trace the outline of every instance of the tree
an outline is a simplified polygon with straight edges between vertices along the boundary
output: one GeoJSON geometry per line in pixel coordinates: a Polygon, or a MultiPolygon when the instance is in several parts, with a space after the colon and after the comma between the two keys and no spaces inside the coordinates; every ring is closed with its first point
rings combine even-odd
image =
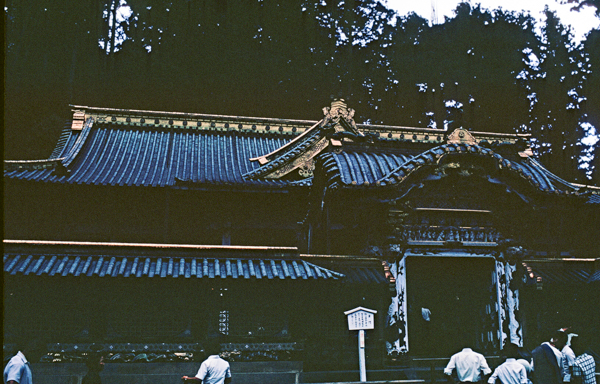
{"type": "MultiPolygon", "coordinates": [[[[475,130],[503,132],[532,132],[536,149],[551,169],[571,180],[577,172],[577,159],[593,158],[592,129],[598,128],[598,36],[592,33],[580,48],[572,44],[570,36],[555,17],[549,14],[543,36],[535,36],[533,18],[521,13],[484,9],[463,2],[452,17],[433,27],[416,14],[400,17],[376,0],[292,0],[288,1],[158,0],[112,0],[79,2],[32,0],[26,4],[8,0],[5,9],[6,38],[5,43],[5,158],[45,158],[51,151],[55,139],[69,117],[68,104],[272,117],[316,118],[331,96],[344,97],[357,111],[357,122],[453,129],[460,126],[475,130]]],[[[597,168],[587,167],[587,177],[597,177],[597,168]]]]}
{"type": "MultiPolygon", "coordinates": [[[[595,12],[596,16],[600,18],[600,0],[566,0],[566,3],[575,5],[571,8],[572,11],[576,11],[578,12],[582,9],[586,7],[591,7],[595,8],[595,12]]],[[[565,3],[563,0],[561,3],[565,3]]]]}
{"type": "Polygon", "coordinates": [[[593,30],[588,35],[584,42],[582,51],[584,56],[581,61],[582,82],[579,94],[579,101],[583,134],[578,143],[582,150],[583,154],[580,163],[588,179],[595,185],[600,185],[600,151],[598,150],[600,137],[600,30],[593,30]]]}
{"type": "Polygon", "coordinates": [[[576,145],[577,141],[582,135],[579,119],[580,115],[577,106],[577,91],[579,87],[581,73],[578,67],[581,58],[581,54],[570,38],[570,30],[564,27],[554,12],[545,9],[546,23],[543,29],[539,70],[536,77],[531,80],[531,88],[534,95],[532,113],[532,133],[536,141],[534,148],[548,168],[563,177],[573,179],[574,170],[578,170],[579,149],[576,145]]]}

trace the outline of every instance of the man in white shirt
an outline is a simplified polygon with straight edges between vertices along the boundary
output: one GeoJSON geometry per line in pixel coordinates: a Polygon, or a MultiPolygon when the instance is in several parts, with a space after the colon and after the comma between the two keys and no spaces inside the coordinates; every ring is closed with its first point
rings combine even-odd
{"type": "Polygon", "coordinates": [[[518,356],[518,346],[511,343],[506,346],[504,351],[507,358],[505,362],[496,368],[494,372],[491,376],[488,381],[489,384],[495,384],[497,379],[499,379],[501,384],[527,384],[528,382],[526,370],[525,366],[515,360],[518,356]]]}
{"type": "MultiPolygon", "coordinates": [[[[565,360],[563,364],[567,367],[567,371],[564,377],[564,382],[570,382],[573,366],[576,356],[569,344],[567,341],[561,351],[565,360]]],[[[567,335],[567,329],[561,329],[561,331],[565,333],[568,337],[569,342],[573,337],[577,337],[577,335],[572,333],[567,335]]]]}
{"type": "Polygon", "coordinates": [[[482,378],[481,375],[487,376],[492,372],[487,363],[483,355],[473,351],[471,348],[465,348],[460,352],[455,354],[451,357],[450,361],[444,370],[445,374],[450,378],[454,369],[459,381],[462,383],[476,383],[482,378]]]}
{"type": "Polygon", "coordinates": [[[4,372],[4,384],[33,384],[32,374],[29,362],[25,356],[25,353],[30,354],[30,353],[35,355],[38,351],[40,344],[36,339],[24,342],[18,342],[17,345],[18,353],[12,357],[6,366],[4,372]]]}
{"type": "Polygon", "coordinates": [[[194,377],[186,376],[181,377],[183,381],[199,381],[203,384],[227,384],[231,383],[231,372],[229,363],[219,356],[220,350],[220,345],[216,342],[210,342],[204,350],[210,354],[202,363],[197,373],[194,377]]]}

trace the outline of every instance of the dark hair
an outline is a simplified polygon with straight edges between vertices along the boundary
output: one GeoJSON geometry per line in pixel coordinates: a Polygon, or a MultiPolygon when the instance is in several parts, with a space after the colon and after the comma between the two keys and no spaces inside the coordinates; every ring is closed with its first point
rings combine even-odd
{"type": "Polygon", "coordinates": [[[514,359],[520,358],[518,345],[517,345],[513,343],[508,343],[505,347],[503,353],[507,358],[516,358],[514,359]]]}
{"type": "Polygon", "coordinates": [[[566,344],[568,340],[568,335],[565,331],[561,330],[557,330],[556,332],[555,330],[553,337],[562,344],[566,344]]]}
{"type": "Polygon", "coordinates": [[[209,339],[205,342],[204,347],[204,351],[206,355],[218,355],[221,351],[221,346],[220,341],[216,338],[214,339],[209,339]]]}

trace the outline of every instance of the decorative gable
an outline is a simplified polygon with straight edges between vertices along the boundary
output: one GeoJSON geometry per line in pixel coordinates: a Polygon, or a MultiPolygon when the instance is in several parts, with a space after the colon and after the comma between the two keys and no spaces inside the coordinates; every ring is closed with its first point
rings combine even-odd
{"type": "Polygon", "coordinates": [[[250,179],[264,178],[269,179],[277,179],[285,177],[293,179],[312,177],[315,166],[314,158],[330,145],[337,146],[342,146],[342,137],[365,137],[357,128],[353,118],[355,111],[347,106],[344,100],[334,100],[329,107],[323,108],[324,118],[309,129],[285,145],[268,154],[250,159],[250,161],[256,161],[262,166],[245,174],[243,178],[250,179]]]}
{"type": "Polygon", "coordinates": [[[447,143],[452,144],[452,143],[461,144],[467,144],[474,145],[479,143],[475,138],[470,132],[463,128],[458,128],[448,135],[447,139],[447,143]]]}

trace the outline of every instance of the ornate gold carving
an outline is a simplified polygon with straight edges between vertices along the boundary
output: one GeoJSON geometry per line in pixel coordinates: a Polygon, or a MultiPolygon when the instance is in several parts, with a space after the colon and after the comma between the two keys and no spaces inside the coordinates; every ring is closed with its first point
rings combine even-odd
{"type": "Polygon", "coordinates": [[[336,100],[332,102],[330,107],[324,107],[323,110],[324,116],[331,119],[336,119],[342,117],[348,121],[352,120],[355,113],[353,109],[347,107],[343,99],[339,100],[336,100]]]}
{"type": "Polygon", "coordinates": [[[353,118],[355,111],[347,107],[344,100],[336,100],[331,103],[331,106],[323,108],[325,118],[298,137],[282,147],[266,155],[260,157],[249,159],[252,161],[258,161],[262,167],[268,163],[274,162],[273,169],[260,172],[260,175],[255,177],[274,178],[281,178],[298,168],[298,175],[302,177],[312,177],[315,167],[313,158],[323,151],[330,143],[337,153],[341,151],[343,140],[338,138],[327,138],[324,128],[334,127],[336,132],[342,131],[351,133],[358,136],[365,136],[357,130],[353,118]],[[317,141],[299,153],[293,150],[296,144],[301,143],[306,139],[308,132],[314,132],[313,129],[318,131],[314,133],[319,137],[317,141]],[[292,158],[286,161],[281,161],[282,157],[285,153],[289,153],[293,151],[292,158]]]}
{"type": "Polygon", "coordinates": [[[452,133],[448,135],[447,143],[451,143],[476,144],[478,143],[474,136],[469,132],[463,128],[456,128],[452,133]]]}
{"type": "Polygon", "coordinates": [[[480,175],[485,174],[485,168],[482,166],[473,164],[456,162],[452,162],[443,164],[436,168],[435,174],[439,176],[445,176],[451,174],[455,174],[462,176],[467,176],[480,175]]]}
{"type": "Polygon", "coordinates": [[[325,136],[312,146],[307,149],[303,154],[290,162],[283,165],[272,172],[265,175],[264,178],[280,178],[288,174],[298,168],[299,175],[303,177],[311,177],[315,168],[314,163],[314,157],[316,156],[329,145],[329,141],[325,136]]]}
{"type": "Polygon", "coordinates": [[[304,178],[310,177],[313,176],[314,168],[315,170],[314,158],[311,158],[301,166],[298,170],[300,176],[304,178]]]}
{"type": "Polygon", "coordinates": [[[323,107],[324,119],[324,125],[331,123],[335,124],[333,125],[336,132],[343,131],[346,129],[338,124],[341,118],[350,126],[353,133],[362,135],[357,129],[356,124],[353,119],[354,113],[355,115],[355,110],[351,108],[348,108],[344,100],[340,99],[341,100],[335,100],[332,102],[330,107],[323,107]]]}

